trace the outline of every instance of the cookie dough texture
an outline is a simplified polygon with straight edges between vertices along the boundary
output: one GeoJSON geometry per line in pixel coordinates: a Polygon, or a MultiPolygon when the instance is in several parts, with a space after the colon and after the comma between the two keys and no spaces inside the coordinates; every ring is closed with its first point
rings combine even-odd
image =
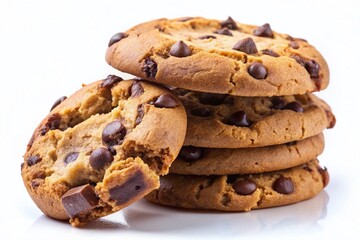
{"type": "Polygon", "coordinates": [[[111,39],[106,54],[106,61],[116,69],[153,81],[169,85],[197,91],[216,93],[223,93],[241,96],[275,96],[301,94],[325,89],[329,82],[329,70],[326,62],[320,53],[304,39],[294,38],[287,34],[278,33],[268,29],[267,35],[259,32],[259,27],[226,20],[231,23],[197,17],[195,18],[169,19],[160,19],[140,24],[123,33],[117,34],[111,39]],[[255,63],[260,63],[263,67],[254,69],[250,68],[255,63]]]}
{"type": "Polygon", "coordinates": [[[149,201],[163,205],[170,206],[193,209],[206,209],[226,211],[249,211],[252,209],[265,208],[285,205],[299,202],[316,196],[329,182],[329,176],[328,172],[320,167],[317,160],[313,160],[305,164],[292,168],[284,170],[266,173],[249,175],[198,176],[170,174],[161,178],[161,184],[159,189],[152,192],[145,197],[149,201]],[[250,181],[255,184],[251,194],[245,195],[240,194],[234,189],[234,185],[238,182],[243,180],[250,181]],[[279,179],[286,180],[282,182],[292,183],[290,188],[287,184],[279,186],[279,179]]]}
{"type": "Polygon", "coordinates": [[[28,145],[21,171],[24,183],[28,192],[38,207],[48,216],[58,219],[69,219],[72,224],[76,226],[85,221],[98,218],[119,210],[144,196],[153,190],[159,187],[159,175],[167,174],[170,165],[177,155],[182,146],[186,129],[186,113],[182,105],[176,96],[166,89],[144,81],[129,80],[125,81],[115,76],[109,76],[106,80],[95,82],[85,86],[70,97],[58,103],[36,129],[28,145]]]}

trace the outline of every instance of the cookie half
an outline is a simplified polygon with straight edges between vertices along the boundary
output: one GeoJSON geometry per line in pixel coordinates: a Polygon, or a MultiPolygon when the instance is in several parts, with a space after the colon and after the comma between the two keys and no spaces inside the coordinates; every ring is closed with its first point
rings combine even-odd
{"type": "Polygon", "coordinates": [[[284,169],[300,165],[314,159],[322,153],[324,149],[324,137],[322,133],[306,139],[285,144],[265,147],[253,148],[227,149],[220,149],[204,148],[189,146],[184,146],[179,155],[170,168],[170,173],[186,175],[218,175],[241,174],[248,174],[261,173],[275,171],[284,169]]]}
{"type": "Polygon", "coordinates": [[[186,113],[179,99],[171,92],[165,89],[147,82],[134,80],[123,81],[118,76],[110,75],[104,80],[95,82],[86,86],[68,98],[63,97],[54,104],[50,113],[40,124],[35,131],[28,145],[21,171],[24,183],[31,197],[44,214],[57,219],[70,219],[71,224],[76,226],[86,221],[104,216],[119,210],[141,198],[153,190],[159,187],[159,175],[167,174],[170,165],[180,150],[184,140],[186,128],[186,113]]]}
{"type": "Polygon", "coordinates": [[[169,85],[197,91],[228,94],[242,96],[275,96],[303,94],[324,89],[329,85],[329,71],[327,63],[319,52],[305,40],[278,33],[272,30],[269,24],[258,26],[243,24],[236,22],[230,17],[224,21],[214,20],[197,17],[196,18],[166,19],[160,19],[140,24],[125,32],[116,33],[110,40],[106,54],[106,61],[116,69],[153,81],[169,85]]]}
{"type": "Polygon", "coordinates": [[[152,192],[145,197],[149,201],[163,205],[193,209],[205,209],[227,211],[249,211],[253,209],[273,207],[296,203],[315,196],[329,183],[329,175],[326,169],[320,167],[317,160],[313,160],[305,164],[289,169],[261,174],[247,175],[202,176],[184,175],[171,174],[161,177],[161,184],[159,189],[152,192]]]}

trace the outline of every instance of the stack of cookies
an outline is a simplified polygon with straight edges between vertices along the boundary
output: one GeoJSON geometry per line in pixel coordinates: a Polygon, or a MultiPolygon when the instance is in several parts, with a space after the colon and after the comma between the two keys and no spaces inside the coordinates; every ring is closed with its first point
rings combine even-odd
{"type": "Polygon", "coordinates": [[[161,177],[160,188],[145,197],[149,201],[164,205],[197,209],[211,209],[229,211],[248,211],[252,209],[284,205],[298,202],[315,196],[328,184],[329,178],[327,170],[320,167],[317,158],[324,149],[323,129],[334,127],[335,119],[329,106],[311,92],[323,90],[329,85],[329,69],[321,54],[305,40],[274,32],[269,25],[255,26],[240,24],[230,17],[224,21],[212,20],[201,18],[161,19],[141,24],[124,33],[118,33],[111,38],[106,56],[107,62],[117,69],[151,81],[167,85],[178,96],[185,107],[188,121],[185,141],[179,155],[170,168],[170,174],[161,177]]]}

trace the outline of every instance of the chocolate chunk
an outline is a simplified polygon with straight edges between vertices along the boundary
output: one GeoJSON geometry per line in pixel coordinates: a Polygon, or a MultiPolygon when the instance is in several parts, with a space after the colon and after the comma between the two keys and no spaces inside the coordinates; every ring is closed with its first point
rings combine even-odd
{"type": "Polygon", "coordinates": [[[272,107],[270,108],[277,109],[283,109],[286,105],[287,104],[285,100],[281,97],[272,97],[271,102],[272,103],[272,107]]]}
{"type": "Polygon", "coordinates": [[[202,158],[203,154],[203,149],[198,147],[190,146],[183,146],[179,154],[179,157],[187,161],[192,161],[197,160],[201,158],[202,158]]]}
{"type": "Polygon", "coordinates": [[[107,125],[104,129],[102,133],[102,139],[105,144],[109,146],[120,145],[122,142],[126,134],[126,130],[124,125],[118,120],[115,120],[107,125]]]}
{"type": "Polygon", "coordinates": [[[140,104],[137,109],[137,116],[135,120],[135,125],[136,125],[140,124],[144,116],[144,104],[140,104]]]}
{"type": "Polygon", "coordinates": [[[191,110],[191,114],[195,116],[202,117],[207,117],[211,115],[211,113],[210,109],[209,109],[205,107],[197,107],[199,108],[195,108],[191,110]]]}
{"type": "Polygon", "coordinates": [[[222,94],[206,93],[202,93],[199,97],[200,102],[207,105],[218,105],[222,104],[227,96],[226,94],[222,94]]]}
{"type": "Polygon", "coordinates": [[[28,157],[26,161],[28,166],[32,166],[36,164],[41,161],[41,158],[38,156],[31,156],[29,157],[28,157]]]}
{"type": "Polygon", "coordinates": [[[185,57],[190,56],[192,52],[190,48],[189,48],[187,44],[186,44],[182,41],[177,41],[170,49],[170,55],[176,57],[185,57]]]}
{"type": "Polygon", "coordinates": [[[149,58],[146,58],[143,64],[142,69],[142,70],[145,74],[147,78],[155,78],[157,73],[157,63],[153,60],[149,58]]]}
{"type": "Polygon", "coordinates": [[[71,152],[69,153],[68,153],[64,160],[65,165],[67,165],[72,162],[76,161],[77,157],[78,159],[79,153],[80,152],[71,152]]]}
{"type": "Polygon", "coordinates": [[[238,27],[235,21],[229,16],[226,20],[220,23],[221,24],[221,28],[227,28],[233,30],[239,29],[238,28],[238,27]]]}
{"type": "Polygon", "coordinates": [[[279,57],[280,55],[273,51],[269,49],[263,49],[265,50],[261,50],[262,54],[268,55],[274,57],[279,57]]]}
{"type": "Polygon", "coordinates": [[[257,188],[256,184],[253,181],[249,180],[240,180],[236,182],[235,182],[232,187],[239,195],[251,195],[257,188]]]}
{"type": "Polygon", "coordinates": [[[267,70],[265,66],[263,64],[255,62],[256,63],[251,64],[248,68],[248,73],[253,77],[257,79],[265,79],[267,76],[267,70]]]}
{"type": "Polygon", "coordinates": [[[108,75],[106,79],[104,79],[102,83],[101,82],[100,87],[110,89],[115,85],[124,79],[122,79],[122,78],[115,75],[108,75]]]}
{"type": "Polygon", "coordinates": [[[229,123],[238,127],[248,127],[252,124],[251,123],[248,119],[246,113],[243,111],[238,111],[231,115],[229,119],[229,123]]]}
{"type": "Polygon", "coordinates": [[[263,25],[258,27],[259,28],[254,29],[253,34],[253,35],[263,37],[273,38],[273,33],[269,24],[267,23],[263,25]]]}
{"type": "Polygon", "coordinates": [[[67,191],[62,197],[62,203],[65,210],[68,216],[71,218],[78,215],[82,213],[85,213],[97,207],[98,203],[98,198],[93,188],[88,184],[73,188],[67,191]]]}
{"type": "Polygon", "coordinates": [[[330,178],[329,174],[326,167],[324,167],[324,169],[320,167],[317,168],[317,169],[319,173],[320,173],[322,177],[323,185],[324,188],[328,185],[330,178]]]}
{"type": "Polygon", "coordinates": [[[197,38],[202,40],[203,39],[216,39],[216,36],[212,35],[204,35],[199,37],[197,38]]]}
{"type": "Polygon", "coordinates": [[[154,106],[158,108],[173,108],[179,106],[179,101],[174,97],[170,94],[167,93],[165,94],[160,95],[154,103],[154,106]]]}
{"type": "Polygon", "coordinates": [[[135,197],[140,195],[144,191],[147,186],[144,175],[141,171],[137,171],[134,175],[127,180],[124,184],[116,186],[110,189],[109,188],[110,200],[111,200],[115,201],[116,205],[121,205],[126,203],[131,199],[135,197]]]}
{"type": "Polygon", "coordinates": [[[61,124],[61,115],[57,113],[54,113],[48,117],[47,121],[44,125],[40,131],[40,133],[42,136],[46,134],[49,130],[52,130],[59,129],[59,128],[61,124]]]}
{"type": "Polygon", "coordinates": [[[50,110],[51,111],[52,110],[67,98],[66,96],[63,96],[61,97],[55,101],[50,110]]]}
{"type": "Polygon", "coordinates": [[[298,49],[299,48],[299,44],[297,42],[293,41],[292,40],[289,44],[290,47],[294,49],[298,49]]]}
{"type": "Polygon", "coordinates": [[[216,30],[214,33],[222,35],[233,36],[233,34],[231,32],[228,28],[223,28],[219,30],[216,30]]]}
{"type": "Polygon", "coordinates": [[[283,194],[290,194],[294,192],[294,186],[292,181],[291,178],[283,177],[285,176],[280,176],[279,178],[274,181],[272,188],[277,192],[283,194]]]}
{"type": "Polygon", "coordinates": [[[238,42],[234,45],[232,49],[235,50],[247,53],[248,54],[254,54],[258,52],[256,45],[252,38],[248,37],[248,38],[243,39],[238,42]]]}
{"type": "Polygon", "coordinates": [[[136,81],[132,84],[131,89],[131,97],[135,97],[140,95],[144,93],[144,90],[140,82],[138,81],[136,81]]]}
{"type": "Polygon", "coordinates": [[[300,103],[299,103],[295,101],[289,103],[282,109],[286,109],[291,110],[297,112],[302,112],[300,113],[304,112],[304,110],[300,103]]]}
{"type": "Polygon", "coordinates": [[[92,152],[89,158],[89,163],[92,168],[96,170],[101,170],[107,164],[111,163],[113,160],[114,159],[113,156],[109,150],[103,147],[99,147],[92,152]]]}
{"type": "Polygon", "coordinates": [[[119,41],[124,38],[128,37],[129,36],[128,34],[123,32],[120,32],[112,36],[110,40],[109,39],[108,47],[112,46],[115,43],[119,41]]]}
{"type": "Polygon", "coordinates": [[[318,78],[319,76],[320,67],[318,63],[314,60],[310,60],[305,62],[305,67],[308,72],[309,73],[311,78],[318,78]]]}

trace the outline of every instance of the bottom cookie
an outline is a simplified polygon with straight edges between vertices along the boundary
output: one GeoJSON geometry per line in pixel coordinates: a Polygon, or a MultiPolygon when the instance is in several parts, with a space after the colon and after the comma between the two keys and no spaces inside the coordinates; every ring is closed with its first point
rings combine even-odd
{"type": "Polygon", "coordinates": [[[320,167],[317,160],[313,160],[299,166],[284,170],[260,174],[240,175],[204,176],[184,175],[170,174],[160,178],[160,188],[151,192],[145,198],[154,203],[170,206],[194,209],[206,209],[226,211],[249,211],[252,209],[265,208],[286,205],[296,203],[316,196],[329,182],[329,175],[326,168],[324,169],[320,167]]]}

